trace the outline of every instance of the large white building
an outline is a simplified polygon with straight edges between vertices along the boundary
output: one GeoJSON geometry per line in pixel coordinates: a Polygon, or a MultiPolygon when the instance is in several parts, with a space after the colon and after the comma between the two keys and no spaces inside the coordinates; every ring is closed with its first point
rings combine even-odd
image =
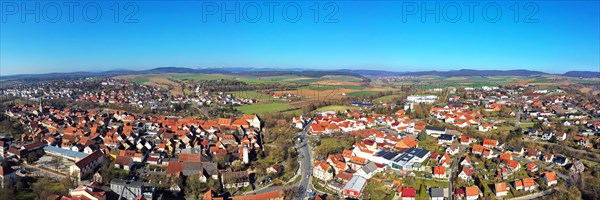
{"type": "Polygon", "coordinates": [[[412,95],[407,97],[407,101],[411,103],[433,103],[439,99],[437,96],[433,95],[412,95]]]}
{"type": "Polygon", "coordinates": [[[410,148],[401,154],[392,159],[391,165],[392,169],[394,169],[404,171],[420,170],[421,165],[431,154],[431,152],[425,149],[421,148],[410,148]]]}

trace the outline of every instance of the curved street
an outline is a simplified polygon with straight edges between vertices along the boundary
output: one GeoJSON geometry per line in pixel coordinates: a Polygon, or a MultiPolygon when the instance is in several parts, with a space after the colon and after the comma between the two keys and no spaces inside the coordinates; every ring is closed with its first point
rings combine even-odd
{"type": "MultiPolygon", "coordinates": [[[[298,151],[298,156],[299,168],[301,179],[300,181],[290,186],[297,191],[294,195],[294,199],[306,199],[309,197],[308,190],[314,191],[311,184],[311,180],[312,176],[311,172],[312,164],[312,154],[309,148],[308,141],[307,133],[310,126],[306,126],[297,136],[293,138],[295,144],[298,151]],[[302,142],[298,143],[296,142],[299,138],[302,142]]],[[[256,194],[270,192],[282,189],[286,186],[268,186],[255,190],[246,192],[243,194],[256,194]]],[[[297,179],[294,176],[290,181],[297,179]]]]}

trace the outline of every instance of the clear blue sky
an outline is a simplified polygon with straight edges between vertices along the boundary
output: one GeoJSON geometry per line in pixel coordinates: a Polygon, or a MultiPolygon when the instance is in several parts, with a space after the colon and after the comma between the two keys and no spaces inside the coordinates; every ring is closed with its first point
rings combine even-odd
{"type": "MultiPolygon", "coordinates": [[[[254,18],[257,10],[246,1],[240,1],[240,22],[236,24],[234,15],[226,15],[226,20],[222,23],[220,12],[212,15],[202,7],[214,5],[223,10],[221,2],[180,1],[156,1],[136,2],[139,12],[134,16],[138,23],[123,23],[123,18],[133,10],[131,6],[127,11],[125,3],[120,2],[119,23],[114,22],[114,11],[109,7],[115,1],[100,1],[102,15],[98,23],[85,22],[82,12],[85,2],[74,8],[73,23],[68,20],[68,6],[61,7],[61,19],[56,23],[47,22],[56,16],[56,9],[46,1],[40,1],[40,23],[36,23],[33,15],[25,15],[25,23],[21,22],[22,4],[15,13],[13,4],[1,3],[3,21],[0,25],[0,75],[79,71],[99,71],[115,69],[147,69],[156,67],[173,66],[196,68],[203,67],[261,67],[331,69],[347,68],[352,69],[378,69],[398,71],[473,69],[526,69],[557,73],[573,70],[600,71],[600,18],[598,1],[542,1],[528,7],[520,1],[518,23],[514,23],[514,1],[498,1],[503,15],[497,23],[488,23],[482,14],[485,1],[474,7],[473,23],[469,18],[469,9],[460,2],[461,16],[455,24],[443,19],[456,17],[456,8],[447,1],[440,1],[440,22],[436,24],[434,15],[426,15],[425,23],[421,21],[422,3],[413,4],[394,1],[341,1],[325,10],[325,2],[319,2],[319,23],[314,23],[314,9],[309,8],[315,1],[300,1],[302,16],[296,23],[287,22],[283,16],[285,2],[274,8],[273,22],[269,22],[268,7],[260,3],[261,17],[256,23],[247,22],[244,17],[254,18]],[[338,19],[337,23],[323,23],[325,17],[335,6],[339,9],[332,19],[338,19]],[[523,23],[535,7],[539,9],[531,19],[536,19],[538,23],[523,23]],[[414,8],[414,4],[419,11],[412,15],[405,9],[414,8]],[[248,11],[244,16],[244,6],[248,11]]],[[[494,7],[489,7],[487,18],[495,17],[494,7]]],[[[88,18],[94,18],[94,7],[88,7],[88,18]]],[[[426,9],[432,9],[436,2],[432,1],[425,3],[426,9]]],[[[294,8],[290,6],[288,18],[294,19],[294,8]]],[[[26,2],[25,6],[31,10],[35,2],[26,2]]],[[[235,3],[229,2],[225,5],[231,9],[235,3]]]]}

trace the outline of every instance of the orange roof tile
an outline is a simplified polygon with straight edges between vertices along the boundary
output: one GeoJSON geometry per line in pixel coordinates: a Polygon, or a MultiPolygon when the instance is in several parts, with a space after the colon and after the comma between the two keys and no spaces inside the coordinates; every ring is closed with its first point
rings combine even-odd
{"type": "Polygon", "coordinates": [[[466,196],[479,196],[479,188],[476,186],[465,187],[466,196]]]}
{"type": "Polygon", "coordinates": [[[555,172],[547,171],[548,172],[544,172],[542,173],[544,177],[545,177],[548,182],[551,182],[557,180],[557,177],[555,172]]]}
{"type": "Polygon", "coordinates": [[[495,189],[496,193],[502,192],[506,192],[507,190],[507,188],[506,183],[502,182],[503,183],[496,183],[495,185],[495,189]]]}
{"type": "Polygon", "coordinates": [[[434,166],[434,169],[433,174],[436,175],[444,175],[445,173],[445,167],[443,166],[434,166]]]}

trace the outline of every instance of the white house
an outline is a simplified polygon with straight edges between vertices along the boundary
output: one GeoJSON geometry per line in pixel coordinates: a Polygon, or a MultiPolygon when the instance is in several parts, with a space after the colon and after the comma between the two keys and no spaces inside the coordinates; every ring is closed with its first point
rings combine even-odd
{"type": "Polygon", "coordinates": [[[321,180],[327,181],[332,180],[334,175],[333,171],[334,171],[332,167],[326,162],[325,161],[321,162],[322,161],[316,161],[313,170],[313,177],[314,177],[321,180]]]}
{"type": "Polygon", "coordinates": [[[375,164],[374,162],[369,162],[358,170],[356,173],[356,174],[365,178],[365,179],[369,179],[379,171],[378,169],[379,169],[375,164]]]}

